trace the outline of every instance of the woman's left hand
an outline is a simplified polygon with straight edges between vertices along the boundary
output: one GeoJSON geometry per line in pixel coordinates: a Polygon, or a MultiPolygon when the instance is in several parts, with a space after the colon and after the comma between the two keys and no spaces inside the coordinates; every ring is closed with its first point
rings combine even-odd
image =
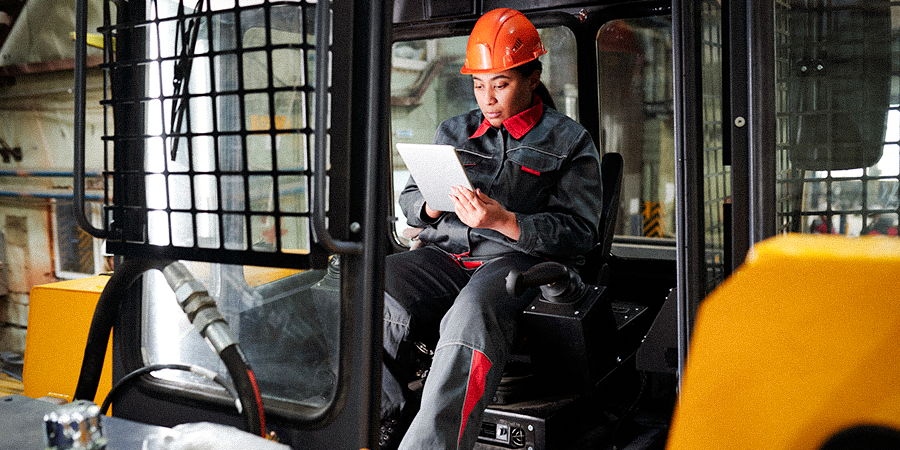
{"type": "Polygon", "coordinates": [[[455,212],[461,221],[469,227],[478,228],[492,229],[514,240],[518,240],[520,232],[515,214],[508,211],[499,203],[488,196],[478,189],[473,191],[461,186],[452,188],[450,196],[455,206],[455,212]]]}

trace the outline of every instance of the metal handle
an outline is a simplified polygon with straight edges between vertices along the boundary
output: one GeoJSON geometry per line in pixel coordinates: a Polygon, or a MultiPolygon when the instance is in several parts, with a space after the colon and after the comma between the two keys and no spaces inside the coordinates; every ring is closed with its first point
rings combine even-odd
{"type": "Polygon", "coordinates": [[[331,32],[330,25],[330,1],[318,1],[316,7],[316,20],[318,27],[316,34],[316,81],[315,90],[316,110],[314,135],[315,139],[315,151],[313,181],[312,221],[315,240],[331,252],[341,254],[360,254],[363,250],[362,244],[358,242],[337,240],[332,237],[326,225],[326,190],[328,115],[328,88],[327,83],[330,65],[329,54],[329,44],[331,32]]]}
{"type": "Polygon", "coordinates": [[[87,47],[86,43],[88,7],[87,0],[76,0],[76,30],[74,80],[74,166],[73,170],[74,198],[74,204],[73,213],[79,226],[89,234],[97,238],[106,238],[108,234],[107,230],[95,228],[88,218],[85,213],[85,168],[86,88],[86,59],[87,47]]]}

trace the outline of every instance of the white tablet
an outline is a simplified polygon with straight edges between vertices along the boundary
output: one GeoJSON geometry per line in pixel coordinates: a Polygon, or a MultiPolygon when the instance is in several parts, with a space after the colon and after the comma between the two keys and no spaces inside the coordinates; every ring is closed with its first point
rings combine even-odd
{"type": "Polygon", "coordinates": [[[439,211],[454,211],[454,205],[449,196],[451,188],[455,186],[464,186],[473,191],[473,189],[454,147],[450,145],[419,144],[397,143],[397,149],[430,208],[439,211]]]}

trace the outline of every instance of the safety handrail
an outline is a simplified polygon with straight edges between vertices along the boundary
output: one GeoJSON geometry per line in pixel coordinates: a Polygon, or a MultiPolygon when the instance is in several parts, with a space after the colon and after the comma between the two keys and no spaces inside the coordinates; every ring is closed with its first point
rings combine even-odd
{"type": "Polygon", "coordinates": [[[87,0],[76,0],[76,30],[74,80],[74,146],[73,179],[74,189],[73,198],[74,204],[73,213],[79,226],[89,234],[97,238],[106,238],[108,234],[107,230],[95,228],[86,215],[85,204],[85,175],[86,171],[85,160],[86,96],[86,85],[87,25],[88,7],[87,0]]]}
{"type": "Polygon", "coordinates": [[[316,7],[316,21],[319,27],[316,33],[316,56],[317,60],[315,73],[316,81],[315,91],[316,111],[314,136],[315,140],[315,151],[313,181],[312,221],[314,236],[317,242],[333,253],[342,254],[360,254],[363,250],[362,244],[358,242],[337,240],[332,237],[326,225],[326,206],[328,121],[328,85],[330,63],[329,52],[329,43],[331,35],[330,18],[330,1],[318,1],[316,7]]]}

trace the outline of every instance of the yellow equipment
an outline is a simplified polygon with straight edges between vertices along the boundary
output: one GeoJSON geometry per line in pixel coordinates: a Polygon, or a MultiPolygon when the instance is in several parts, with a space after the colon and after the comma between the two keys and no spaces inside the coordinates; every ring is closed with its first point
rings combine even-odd
{"type": "Polygon", "coordinates": [[[817,449],[832,435],[853,425],[869,424],[900,428],[900,277],[900,239],[881,237],[850,238],[819,235],[786,235],[758,243],[744,265],[702,303],[693,333],[680,396],[668,442],[668,449],[817,449]]]}
{"type": "MultiPolygon", "coordinates": [[[[23,370],[24,395],[34,398],[49,396],[71,401],[77,385],[92,317],[99,298],[108,280],[109,276],[98,276],[35,286],[31,291],[25,355],[23,370]]],[[[111,338],[104,362],[102,377],[94,401],[99,404],[104,400],[112,385],[111,338]]]]}

